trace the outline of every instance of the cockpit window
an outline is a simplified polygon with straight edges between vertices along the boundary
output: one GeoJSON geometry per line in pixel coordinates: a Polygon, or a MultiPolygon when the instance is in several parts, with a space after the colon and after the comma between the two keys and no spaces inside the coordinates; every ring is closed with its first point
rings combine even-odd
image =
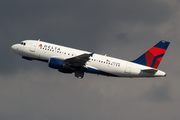
{"type": "Polygon", "coordinates": [[[26,43],[25,42],[21,42],[21,45],[26,45],[26,43]]]}

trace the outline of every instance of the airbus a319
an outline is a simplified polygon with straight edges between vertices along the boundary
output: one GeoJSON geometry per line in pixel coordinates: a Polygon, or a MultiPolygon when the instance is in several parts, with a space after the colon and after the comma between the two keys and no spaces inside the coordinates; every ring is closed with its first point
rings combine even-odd
{"type": "Polygon", "coordinates": [[[12,45],[11,47],[12,51],[16,53],[21,56],[24,59],[32,61],[32,60],[36,60],[40,61],[47,62],[49,67],[55,69],[56,69],[60,72],[65,73],[74,73],[76,78],[82,78],[84,77],[84,73],[89,73],[107,76],[118,77],[131,77],[129,78],[136,77],[162,77],[166,76],[166,73],[162,71],[157,69],[170,43],[170,42],[162,40],[142,55],[136,59],[132,61],[128,61],[116,58],[110,57],[106,55],[102,55],[91,52],[85,51],[59,45],[49,43],[38,40],[25,40],[21,42],[22,43],[12,45]]]}

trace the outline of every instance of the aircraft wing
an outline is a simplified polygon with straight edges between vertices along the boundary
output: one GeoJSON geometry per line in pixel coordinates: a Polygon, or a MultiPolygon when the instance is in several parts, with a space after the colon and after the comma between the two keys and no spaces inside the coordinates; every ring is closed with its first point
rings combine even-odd
{"type": "Polygon", "coordinates": [[[91,55],[92,57],[93,53],[92,54],[88,54],[86,53],[75,57],[69,58],[64,61],[66,65],[72,66],[75,67],[84,67],[84,66],[86,63],[90,58],[91,55]]]}

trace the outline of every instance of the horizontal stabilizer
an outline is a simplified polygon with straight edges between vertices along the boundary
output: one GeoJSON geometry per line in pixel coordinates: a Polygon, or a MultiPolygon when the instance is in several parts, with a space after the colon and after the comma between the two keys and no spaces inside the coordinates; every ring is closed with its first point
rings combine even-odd
{"type": "Polygon", "coordinates": [[[142,71],[150,73],[155,73],[159,70],[155,69],[146,69],[142,70],[142,71]]]}

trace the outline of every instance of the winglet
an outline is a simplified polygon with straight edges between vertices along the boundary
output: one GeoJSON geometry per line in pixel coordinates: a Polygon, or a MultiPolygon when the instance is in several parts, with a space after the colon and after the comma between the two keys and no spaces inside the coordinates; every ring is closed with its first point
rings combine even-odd
{"type": "Polygon", "coordinates": [[[94,53],[95,52],[90,53],[92,54],[88,54],[92,57],[94,53]]]}
{"type": "Polygon", "coordinates": [[[135,60],[134,61],[130,61],[132,62],[147,66],[157,69],[167,49],[170,43],[170,42],[162,40],[163,41],[161,41],[155,45],[155,46],[150,49],[145,53],[135,60]]]}

